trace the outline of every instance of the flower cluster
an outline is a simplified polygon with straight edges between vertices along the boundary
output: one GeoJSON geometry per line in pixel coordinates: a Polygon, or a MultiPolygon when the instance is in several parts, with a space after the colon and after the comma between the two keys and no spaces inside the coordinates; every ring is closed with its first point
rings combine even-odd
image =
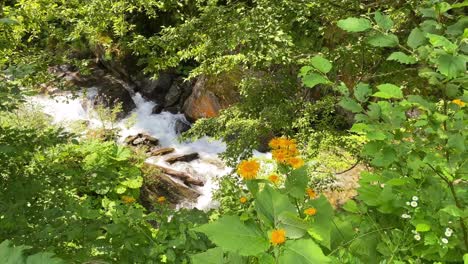
{"type": "Polygon", "coordinates": [[[257,175],[260,168],[260,164],[255,160],[251,159],[252,160],[245,160],[243,161],[238,165],[237,172],[244,180],[250,180],[255,179],[257,175]]]}
{"type": "Polygon", "coordinates": [[[464,103],[461,99],[455,99],[451,102],[459,106],[460,107],[464,107],[466,105],[465,101],[464,103]]]}
{"type": "Polygon", "coordinates": [[[136,201],[135,198],[134,198],[130,196],[122,196],[121,199],[124,204],[130,204],[135,202],[136,201]]]}
{"type": "Polygon", "coordinates": [[[295,140],[284,138],[273,138],[269,143],[270,148],[271,146],[272,151],[272,155],[275,160],[280,163],[289,165],[296,169],[302,167],[304,164],[304,160],[298,156],[299,154],[295,140]]]}

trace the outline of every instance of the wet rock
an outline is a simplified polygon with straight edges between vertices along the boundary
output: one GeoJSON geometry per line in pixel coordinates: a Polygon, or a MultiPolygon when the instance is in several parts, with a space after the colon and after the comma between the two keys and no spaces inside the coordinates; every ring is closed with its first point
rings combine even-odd
{"type": "Polygon", "coordinates": [[[241,77],[240,72],[234,72],[214,77],[203,76],[198,79],[193,87],[191,95],[185,101],[182,109],[188,120],[192,122],[200,118],[214,117],[218,115],[221,109],[222,110],[239,101],[239,96],[237,86],[241,77]]]}
{"type": "Polygon", "coordinates": [[[175,105],[179,100],[182,94],[183,90],[183,88],[177,83],[173,83],[167,93],[165,97],[165,101],[164,106],[167,107],[175,105]]]}
{"type": "Polygon", "coordinates": [[[126,138],[124,142],[128,145],[133,146],[146,146],[151,148],[154,147],[158,146],[159,142],[159,140],[149,135],[141,133],[136,134],[138,135],[129,136],[126,138]]]}
{"type": "Polygon", "coordinates": [[[135,78],[135,83],[137,87],[137,91],[141,93],[143,97],[154,102],[163,103],[166,95],[171,87],[176,76],[174,73],[168,72],[162,72],[158,74],[158,79],[153,79],[149,77],[145,76],[139,76],[135,78]]]}
{"type": "Polygon", "coordinates": [[[177,119],[175,125],[175,131],[177,134],[181,134],[187,131],[191,128],[191,124],[190,123],[186,121],[181,119],[177,119]]]}
{"type": "Polygon", "coordinates": [[[173,148],[159,148],[157,149],[152,149],[150,152],[150,156],[160,156],[168,154],[173,152],[176,150],[173,148]]]}
{"type": "Polygon", "coordinates": [[[169,112],[173,114],[177,114],[180,113],[181,110],[179,106],[175,105],[177,106],[171,106],[164,109],[164,111],[165,111],[169,112]]]}
{"type": "Polygon", "coordinates": [[[165,160],[167,162],[170,164],[172,164],[176,162],[189,162],[199,158],[199,154],[197,153],[191,153],[189,154],[185,154],[181,155],[173,156],[165,160]]]}
{"type": "Polygon", "coordinates": [[[152,114],[159,114],[163,111],[164,107],[163,105],[159,104],[158,104],[154,106],[152,110],[152,114]]]}

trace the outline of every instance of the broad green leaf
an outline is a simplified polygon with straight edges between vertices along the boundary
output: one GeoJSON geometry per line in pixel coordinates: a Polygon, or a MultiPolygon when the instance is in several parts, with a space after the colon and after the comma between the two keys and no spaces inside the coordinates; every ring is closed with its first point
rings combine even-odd
{"type": "Polygon", "coordinates": [[[143,178],[139,176],[122,182],[121,183],[122,185],[127,186],[127,187],[132,189],[136,189],[141,187],[143,183],[143,178]]]}
{"type": "Polygon", "coordinates": [[[399,41],[397,36],[393,34],[386,34],[378,33],[368,38],[367,42],[371,45],[377,47],[394,47],[398,45],[399,41]]]}
{"type": "Polygon", "coordinates": [[[303,77],[304,76],[315,68],[311,67],[313,66],[303,66],[303,68],[302,66],[298,75],[299,77],[303,77]]]}
{"type": "Polygon", "coordinates": [[[441,2],[436,4],[436,8],[439,13],[444,13],[450,10],[451,8],[452,10],[452,6],[449,3],[445,2],[441,2]]]}
{"type": "Polygon", "coordinates": [[[463,258],[464,264],[468,264],[468,253],[464,254],[463,258]]]}
{"type": "Polygon", "coordinates": [[[283,194],[267,185],[263,190],[256,195],[255,202],[255,207],[260,219],[262,219],[265,223],[271,227],[275,227],[278,222],[279,215],[285,212],[295,212],[295,208],[289,200],[288,196],[283,194]]]}
{"type": "Polygon", "coordinates": [[[460,56],[455,56],[447,54],[440,56],[437,61],[437,64],[439,72],[446,76],[447,78],[452,79],[462,74],[466,71],[466,61],[464,57],[460,56]]]}
{"type": "Polygon", "coordinates": [[[409,36],[408,35],[407,45],[412,48],[415,49],[422,45],[426,43],[426,38],[423,32],[418,28],[414,28],[411,32],[409,36]]]}
{"type": "Polygon", "coordinates": [[[306,205],[306,206],[315,208],[317,211],[313,218],[313,223],[308,230],[309,234],[317,240],[321,244],[329,249],[330,249],[330,239],[332,227],[333,212],[333,208],[330,204],[325,196],[321,195],[318,199],[310,200],[306,205]]]}
{"type": "Polygon", "coordinates": [[[358,83],[354,91],[354,95],[357,100],[361,102],[366,102],[371,92],[371,90],[369,86],[369,84],[362,83],[358,83]]]}
{"type": "Polygon", "coordinates": [[[220,247],[216,247],[195,255],[192,255],[191,258],[193,264],[219,264],[224,262],[224,256],[223,251],[220,247]]]}
{"type": "Polygon", "coordinates": [[[284,212],[279,216],[279,220],[278,227],[283,228],[286,232],[286,236],[289,238],[293,239],[297,239],[303,237],[307,232],[308,228],[310,228],[310,223],[302,219],[297,216],[297,213],[288,212],[284,212]]]}
{"type": "Polygon", "coordinates": [[[393,52],[387,59],[387,60],[391,60],[399,62],[403,64],[414,64],[418,61],[413,57],[408,55],[402,52],[393,52]]]}
{"type": "Polygon", "coordinates": [[[290,240],[285,243],[284,250],[282,254],[279,258],[279,264],[316,264],[329,263],[330,259],[324,255],[321,249],[313,240],[309,239],[302,239],[298,240],[290,240]]]}
{"type": "Polygon", "coordinates": [[[390,17],[381,13],[382,12],[376,11],[378,12],[375,12],[374,18],[376,22],[379,27],[386,31],[391,29],[392,28],[394,24],[390,17]]]}
{"type": "Polygon", "coordinates": [[[374,97],[384,98],[385,99],[389,99],[394,98],[399,99],[403,98],[403,94],[401,88],[397,86],[392,84],[386,83],[387,84],[383,84],[376,87],[379,91],[373,94],[374,97]]]}
{"type": "Polygon", "coordinates": [[[371,28],[372,26],[370,21],[364,18],[360,18],[351,17],[344,19],[337,22],[338,27],[348,32],[362,32],[367,30],[371,28]]]}
{"type": "Polygon", "coordinates": [[[310,74],[306,74],[302,79],[305,86],[309,88],[312,88],[319,84],[330,84],[331,82],[329,79],[320,74],[314,73],[308,73],[310,74]]]}
{"type": "Polygon", "coordinates": [[[259,228],[251,224],[242,222],[237,216],[224,216],[214,222],[203,225],[194,229],[194,231],[201,232],[207,235],[210,240],[225,251],[232,251],[244,256],[256,255],[265,251],[269,248],[269,242],[259,228]]]}
{"type": "Polygon", "coordinates": [[[349,90],[347,86],[343,83],[339,84],[341,85],[336,86],[336,89],[340,94],[345,96],[349,96],[349,90]]]}
{"type": "Polygon", "coordinates": [[[440,210],[454,217],[459,217],[463,216],[463,211],[459,209],[459,208],[454,205],[450,205],[445,207],[444,208],[440,210]]]}
{"type": "Polygon", "coordinates": [[[298,199],[303,198],[308,184],[309,178],[307,174],[307,168],[308,167],[304,166],[300,168],[293,170],[290,175],[286,178],[285,185],[286,188],[288,192],[288,194],[298,199]]]}
{"type": "Polygon", "coordinates": [[[455,23],[447,27],[446,33],[453,36],[458,36],[463,34],[465,29],[468,28],[468,16],[464,16],[461,18],[455,23]]]}
{"type": "Polygon", "coordinates": [[[47,252],[41,252],[43,253],[39,253],[29,256],[26,260],[26,264],[63,264],[66,263],[62,260],[55,257],[55,254],[47,252]]]}
{"type": "Polygon", "coordinates": [[[360,104],[357,103],[357,102],[350,98],[344,97],[339,103],[339,105],[345,109],[354,113],[358,113],[363,111],[363,109],[360,104]]]}
{"type": "Polygon", "coordinates": [[[14,25],[19,24],[19,22],[13,19],[5,17],[6,18],[0,18],[0,24],[14,25]]]}
{"type": "Polygon", "coordinates": [[[419,232],[426,232],[430,231],[431,227],[429,224],[424,223],[420,223],[416,225],[416,231],[419,232]]]}
{"type": "Polygon", "coordinates": [[[332,64],[326,59],[321,56],[314,56],[311,60],[311,62],[312,66],[321,72],[326,74],[327,73],[332,69],[332,64]]]}
{"type": "Polygon", "coordinates": [[[439,35],[427,33],[426,35],[428,38],[430,43],[435,47],[441,47],[445,50],[449,52],[452,52],[456,50],[457,49],[457,45],[451,42],[451,41],[444,37],[439,35]]]}
{"type": "Polygon", "coordinates": [[[343,206],[342,208],[346,211],[348,212],[355,213],[359,213],[359,209],[355,201],[353,200],[348,200],[343,206]]]}
{"type": "Polygon", "coordinates": [[[275,261],[274,257],[266,253],[262,254],[259,258],[259,263],[264,264],[276,264],[275,261]]]}
{"type": "Polygon", "coordinates": [[[121,194],[125,193],[125,192],[127,189],[127,187],[123,185],[119,185],[115,187],[115,191],[117,194],[121,194]]]}
{"type": "Polygon", "coordinates": [[[460,133],[455,133],[457,134],[453,134],[449,135],[449,136],[447,144],[448,146],[457,150],[461,152],[465,151],[465,140],[466,138],[460,133]]]}

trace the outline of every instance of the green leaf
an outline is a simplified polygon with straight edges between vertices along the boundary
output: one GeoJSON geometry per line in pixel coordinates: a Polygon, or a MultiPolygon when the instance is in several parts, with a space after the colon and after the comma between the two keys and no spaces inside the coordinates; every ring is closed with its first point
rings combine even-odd
{"type": "Polygon", "coordinates": [[[393,52],[387,59],[387,60],[391,60],[399,62],[403,64],[414,64],[417,62],[416,58],[413,57],[406,54],[402,52],[393,52]]]}
{"type": "Polygon", "coordinates": [[[191,258],[193,264],[216,264],[223,263],[224,261],[224,257],[223,250],[218,247],[207,250],[208,251],[204,252],[194,255],[192,255],[191,258]]]}
{"type": "Polygon", "coordinates": [[[321,72],[325,74],[329,72],[332,68],[332,64],[326,59],[321,56],[315,56],[311,59],[311,63],[313,67],[314,67],[321,72]]]}
{"type": "Polygon", "coordinates": [[[10,18],[4,17],[6,18],[0,18],[0,24],[15,25],[19,24],[20,23],[16,20],[10,18]]]}
{"type": "Polygon", "coordinates": [[[247,223],[243,223],[237,216],[224,216],[214,222],[203,225],[194,229],[194,231],[201,232],[207,235],[210,240],[225,251],[232,251],[244,256],[256,255],[266,251],[269,247],[269,242],[258,227],[247,223]]]}
{"type": "Polygon", "coordinates": [[[275,227],[278,222],[279,215],[285,212],[295,212],[295,208],[286,195],[282,194],[276,190],[267,185],[262,191],[258,193],[255,199],[255,207],[260,219],[262,219],[265,223],[271,227],[275,227]]]}
{"type": "Polygon", "coordinates": [[[283,212],[279,217],[278,227],[285,229],[287,238],[296,239],[303,237],[307,232],[308,228],[310,228],[310,224],[306,221],[298,217],[296,213],[288,212],[283,212]]]}
{"type": "Polygon", "coordinates": [[[427,33],[426,35],[428,38],[430,43],[435,47],[441,47],[445,50],[449,52],[452,52],[456,50],[458,46],[446,38],[442,36],[434,34],[427,33]]]}
{"type": "Polygon", "coordinates": [[[301,239],[299,240],[291,240],[286,242],[284,248],[283,254],[279,258],[279,264],[316,264],[329,263],[330,259],[324,255],[321,249],[315,242],[310,239],[301,239]]]}
{"type": "Polygon", "coordinates": [[[26,260],[26,264],[62,264],[65,262],[64,261],[55,257],[54,258],[55,254],[47,252],[42,252],[29,256],[26,260]]]}
{"type": "Polygon", "coordinates": [[[338,27],[348,32],[362,32],[367,30],[371,28],[372,26],[370,21],[364,18],[360,18],[351,17],[344,19],[337,22],[338,27]]]}
{"type": "Polygon", "coordinates": [[[314,238],[319,241],[319,243],[326,247],[330,250],[330,239],[332,227],[333,212],[333,208],[330,204],[325,196],[321,195],[318,199],[311,200],[305,205],[315,208],[317,211],[313,218],[313,223],[308,230],[309,234],[314,238]]]}
{"type": "Polygon", "coordinates": [[[407,45],[412,48],[415,49],[422,45],[426,43],[426,39],[424,33],[418,28],[414,28],[411,32],[409,36],[407,41],[407,45]]]}
{"type": "Polygon", "coordinates": [[[416,225],[416,231],[419,232],[426,232],[430,231],[431,227],[429,224],[424,223],[420,223],[416,225]]]}
{"type": "Polygon", "coordinates": [[[453,134],[449,135],[448,141],[447,144],[450,147],[461,152],[464,152],[465,150],[465,138],[462,134],[458,133],[457,134],[453,134]]]}
{"type": "Polygon", "coordinates": [[[437,64],[439,72],[446,76],[447,78],[452,79],[462,74],[466,71],[466,60],[461,56],[455,56],[446,54],[440,56],[437,61],[437,64]]]}
{"type": "Polygon", "coordinates": [[[374,18],[376,22],[379,27],[386,31],[391,29],[392,28],[394,24],[390,17],[381,13],[382,12],[376,11],[375,14],[374,18]]]}
{"type": "Polygon", "coordinates": [[[298,199],[303,198],[308,184],[309,178],[307,174],[307,168],[308,167],[304,166],[300,168],[293,170],[290,175],[286,178],[285,185],[286,189],[288,190],[288,194],[298,199]]]}
{"type": "Polygon", "coordinates": [[[263,253],[259,259],[259,263],[264,264],[275,264],[275,260],[274,257],[266,253],[264,255],[263,253]]]}
{"type": "Polygon", "coordinates": [[[369,84],[362,83],[358,83],[354,91],[354,95],[357,100],[361,102],[366,102],[371,92],[371,90],[369,86],[369,84]]]}
{"type": "Polygon", "coordinates": [[[358,113],[363,111],[363,109],[360,104],[357,103],[357,102],[350,98],[344,97],[339,103],[339,105],[345,109],[354,113],[358,113]]]}
{"type": "Polygon", "coordinates": [[[463,211],[459,209],[459,208],[454,205],[450,205],[445,207],[444,208],[440,210],[454,217],[459,217],[463,216],[463,211]]]}
{"type": "Polygon", "coordinates": [[[141,187],[143,183],[143,178],[139,176],[132,179],[129,179],[125,181],[121,182],[122,185],[127,186],[127,187],[132,189],[136,189],[141,187]]]}
{"type": "Polygon", "coordinates": [[[331,83],[330,80],[322,75],[315,73],[309,73],[302,78],[304,85],[309,88],[312,88],[319,84],[329,84],[331,83]]]}
{"type": "Polygon", "coordinates": [[[376,97],[387,99],[389,99],[394,98],[399,99],[403,98],[403,94],[401,88],[397,86],[392,84],[391,84],[388,83],[377,86],[379,92],[374,93],[373,96],[376,97]]]}
{"type": "Polygon", "coordinates": [[[346,211],[348,212],[355,213],[359,213],[359,209],[356,202],[353,200],[348,200],[343,206],[342,208],[346,211]]]}
{"type": "Polygon", "coordinates": [[[393,34],[386,34],[378,33],[368,38],[367,43],[375,47],[394,47],[398,45],[399,41],[397,36],[393,34]]]}

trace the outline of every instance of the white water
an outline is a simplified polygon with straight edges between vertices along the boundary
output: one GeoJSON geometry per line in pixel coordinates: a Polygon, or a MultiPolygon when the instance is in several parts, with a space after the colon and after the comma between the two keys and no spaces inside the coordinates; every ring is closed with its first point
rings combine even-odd
{"type": "MultiPolygon", "coordinates": [[[[186,171],[204,181],[206,185],[197,188],[201,195],[195,204],[182,203],[181,206],[188,207],[195,207],[201,210],[205,210],[217,206],[216,202],[212,201],[212,191],[217,188],[214,179],[223,175],[229,172],[230,168],[226,167],[218,157],[218,154],[226,150],[225,143],[204,138],[193,142],[179,142],[178,137],[175,131],[175,124],[178,119],[186,120],[183,114],[172,114],[168,112],[163,112],[160,114],[152,114],[152,110],[155,104],[142,98],[141,94],[136,94],[133,98],[137,108],[131,113],[135,116],[135,123],[127,128],[128,118],[120,121],[118,125],[121,130],[120,137],[121,143],[128,135],[134,135],[141,132],[146,133],[158,139],[162,147],[172,147],[176,149],[175,154],[185,154],[196,152],[200,154],[200,159],[187,163],[177,163],[171,166],[177,170],[186,171]]],[[[66,127],[70,122],[83,121],[87,121],[91,127],[102,126],[101,122],[97,118],[89,103],[97,94],[96,89],[91,88],[87,90],[86,95],[82,94],[78,98],[74,98],[69,95],[62,95],[51,98],[47,96],[36,96],[32,98],[31,102],[41,107],[43,112],[52,116],[55,123],[59,123],[66,127]]],[[[148,162],[169,166],[162,158],[153,158],[148,158],[148,162]]]]}

